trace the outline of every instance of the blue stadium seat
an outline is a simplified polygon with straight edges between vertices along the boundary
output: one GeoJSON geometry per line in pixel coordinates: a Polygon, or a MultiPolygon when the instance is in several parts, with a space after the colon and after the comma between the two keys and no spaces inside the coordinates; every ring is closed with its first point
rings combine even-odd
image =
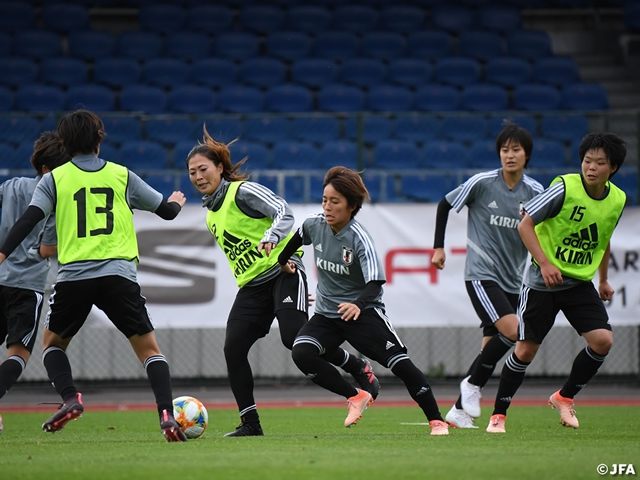
{"type": "Polygon", "coordinates": [[[233,9],[226,5],[197,3],[188,7],[186,14],[186,23],[189,27],[198,32],[203,32],[209,34],[218,34],[232,29],[234,16],[233,9]]]}
{"type": "Polygon", "coordinates": [[[557,89],[549,85],[535,84],[524,84],[515,87],[513,94],[513,104],[516,109],[535,111],[554,110],[560,106],[560,94],[557,89]]]}
{"type": "Polygon", "coordinates": [[[507,38],[507,49],[510,56],[520,57],[531,61],[552,55],[551,40],[548,33],[544,31],[534,30],[522,30],[510,33],[507,38]]]}
{"type": "Polygon", "coordinates": [[[77,5],[65,3],[54,3],[52,4],[43,4],[41,11],[41,16],[42,24],[45,30],[50,30],[62,33],[67,33],[74,30],[81,30],[89,27],[89,12],[87,7],[82,5],[77,5]]]}
{"type": "Polygon", "coordinates": [[[62,90],[56,87],[43,85],[34,84],[19,87],[15,95],[16,104],[17,110],[36,112],[54,112],[64,110],[64,101],[65,95],[62,90]]]}
{"type": "Polygon", "coordinates": [[[262,144],[243,141],[234,144],[230,147],[231,159],[234,164],[248,156],[247,165],[251,170],[262,169],[267,169],[271,167],[269,155],[269,150],[262,144]]]}
{"type": "Polygon", "coordinates": [[[337,118],[330,116],[312,115],[314,116],[294,117],[292,120],[292,133],[295,138],[302,141],[308,141],[320,143],[338,140],[340,133],[340,126],[337,118]]]}
{"type": "Polygon", "coordinates": [[[62,55],[62,37],[54,32],[42,30],[18,31],[14,37],[14,48],[16,52],[16,56],[29,58],[38,60],[51,57],[56,57],[62,55]]]}
{"type": "Polygon", "coordinates": [[[231,60],[218,58],[206,58],[195,61],[192,66],[192,80],[196,83],[215,88],[220,88],[232,86],[236,84],[239,68],[231,60]]]}
{"type": "Polygon", "coordinates": [[[34,142],[40,133],[39,123],[34,117],[25,115],[0,116],[0,143],[7,143],[16,146],[21,143],[29,141],[34,142]]]}
{"type": "Polygon", "coordinates": [[[245,60],[241,63],[239,73],[239,80],[248,85],[259,87],[270,87],[284,83],[286,72],[286,68],[283,62],[274,58],[264,57],[253,57],[245,60]]]}
{"type": "Polygon", "coordinates": [[[266,39],[266,50],[268,55],[279,58],[286,61],[293,61],[305,58],[309,55],[312,43],[311,38],[305,33],[293,31],[275,32],[269,34],[266,39]]]}
{"type": "Polygon", "coordinates": [[[488,31],[474,30],[470,30],[460,33],[458,42],[459,54],[464,57],[470,57],[482,61],[487,61],[492,58],[504,55],[506,51],[506,46],[503,38],[499,33],[488,31]]]}
{"type": "Polygon", "coordinates": [[[257,55],[259,47],[259,39],[255,34],[248,32],[223,32],[217,36],[215,49],[217,56],[226,58],[237,61],[241,61],[257,55]]]}
{"type": "Polygon", "coordinates": [[[30,59],[15,57],[5,57],[0,59],[0,84],[9,87],[15,87],[36,82],[38,78],[38,64],[34,61],[30,59]]]}
{"type": "Polygon", "coordinates": [[[468,160],[468,151],[464,146],[457,143],[446,141],[437,140],[428,142],[424,145],[422,150],[424,163],[426,167],[435,169],[442,168],[466,168],[468,160]]]}
{"type": "Polygon", "coordinates": [[[244,138],[244,126],[242,121],[238,118],[234,118],[229,116],[217,117],[213,117],[207,116],[205,120],[196,122],[195,137],[197,138],[201,138],[203,133],[202,124],[206,125],[207,130],[213,138],[224,143],[228,143],[237,138],[242,139],[244,138]]]}
{"type": "Polygon", "coordinates": [[[468,153],[468,159],[467,164],[470,168],[474,168],[486,170],[500,167],[500,158],[496,150],[496,142],[493,140],[480,140],[473,143],[468,153]]]}
{"type": "Polygon", "coordinates": [[[369,89],[367,96],[367,105],[370,110],[388,112],[386,111],[396,112],[413,111],[413,93],[408,88],[391,85],[378,85],[369,89]]]}
{"type": "Polygon", "coordinates": [[[286,15],[285,25],[288,30],[293,30],[315,35],[319,32],[325,31],[330,27],[332,19],[331,14],[327,8],[321,6],[303,5],[291,6],[286,15]]]}
{"type": "Polygon", "coordinates": [[[562,89],[560,106],[564,109],[575,110],[605,110],[609,108],[607,93],[605,89],[602,85],[594,83],[578,83],[566,86],[562,89]]]}
{"type": "Polygon", "coordinates": [[[477,14],[477,25],[483,29],[503,33],[520,30],[522,25],[521,9],[512,5],[500,5],[493,4],[489,5],[482,5],[478,7],[477,14]]]}
{"type": "Polygon", "coordinates": [[[290,69],[293,81],[309,87],[322,87],[333,83],[337,80],[339,71],[338,67],[334,61],[328,59],[308,58],[295,61],[290,69]]]}
{"type": "Polygon", "coordinates": [[[155,142],[143,140],[137,141],[127,141],[123,143],[120,149],[120,163],[125,166],[135,171],[139,169],[144,170],[154,170],[165,169],[169,167],[167,150],[161,145],[155,142]]]}
{"type": "Polygon", "coordinates": [[[407,44],[405,37],[401,34],[397,33],[380,31],[363,34],[361,47],[363,55],[366,56],[380,59],[385,61],[389,61],[404,56],[407,44]]]}
{"type": "Polygon", "coordinates": [[[11,55],[13,51],[13,44],[12,37],[4,32],[0,32],[0,58],[6,57],[11,55]]]}
{"type": "Polygon", "coordinates": [[[424,60],[435,61],[441,58],[447,57],[451,55],[453,50],[453,40],[451,35],[447,32],[434,30],[425,30],[412,33],[409,35],[407,48],[409,57],[418,58],[424,60]]]}
{"type": "Polygon", "coordinates": [[[178,59],[193,62],[209,57],[212,52],[212,43],[211,39],[206,33],[186,31],[184,32],[175,32],[168,34],[166,42],[167,50],[167,55],[178,59]]]}
{"type": "Polygon", "coordinates": [[[185,10],[180,5],[165,4],[151,4],[140,7],[138,17],[141,29],[147,31],[162,34],[166,34],[180,31],[185,26],[186,14],[185,10]]]}
{"type": "Polygon", "coordinates": [[[583,115],[570,115],[547,115],[542,117],[541,124],[541,132],[544,137],[551,139],[570,142],[575,140],[582,139],[589,131],[589,123],[587,118],[583,115]]]}
{"type": "Polygon", "coordinates": [[[332,27],[336,30],[347,31],[359,34],[364,34],[373,31],[377,24],[379,15],[375,8],[364,5],[347,5],[338,6],[333,12],[332,19],[332,27]]]}
{"type": "Polygon", "coordinates": [[[435,139],[439,128],[439,122],[437,118],[433,116],[414,114],[408,115],[400,115],[396,117],[394,124],[395,137],[401,140],[406,140],[421,143],[435,139]]]}
{"type": "Polygon", "coordinates": [[[422,167],[421,155],[420,151],[414,142],[397,140],[382,140],[376,144],[373,150],[373,160],[374,164],[377,168],[392,169],[416,169],[422,167]]]}
{"type": "Polygon", "coordinates": [[[50,113],[42,117],[42,118],[39,122],[39,132],[49,131],[53,131],[57,129],[58,119],[54,113],[50,113]]]}
{"type": "Polygon", "coordinates": [[[485,67],[485,73],[487,82],[502,85],[502,86],[512,88],[518,85],[527,83],[530,81],[532,73],[532,66],[528,61],[522,58],[512,57],[497,57],[488,60],[485,67]]]}
{"type": "Polygon", "coordinates": [[[83,84],[81,85],[73,85],[67,90],[65,104],[65,109],[69,110],[86,109],[91,111],[100,112],[113,111],[115,108],[115,96],[112,90],[103,86],[92,84],[83,84]]]}
{"type": "Polygon", "coordinates": [[[344,123],[345,133],[345,137],[350,140],[360,141],[360,135],[365,143],[374,143],[384,140],[391,139],[393,135],[392,124],[388,117],[380,115],[355,116],[351,115],[346,118],[344,123]]]}
{"type": "Polygon", "coordinates": [[[40,63],[42,81],[64,87],[86,83],[88,78],[88,66],[84,61],[76,58],[64,57],[46,58],[40,63]]]}
{"type": "Polygon", "coordinates": [[[484,117],[478,116],[448,116],[443,118],[440,124],[440,138],[449,139],[453,141],[474,142],[485,139],[487,135],[488,126],[487,121],[484,117]]]}
{"type": "Polygon", "coordinates": [[[337,112],[349,112],[362,111],[364,107],[364,94],[359,88],[346,85],[336,84],[323,87],[317,94],[318,109],[322,111],[337,112]]]}
{"type": "Polygon", "coordinates": [[[0,86],[0,111],[10,111],[13,107],[14,101],[14,97],[12,92],[8,88],[0,86]]]}
{"type": "Polygon", "coordinates": [[[98,157],[104,160],[116,163],[120,163],[120,155],[119,148],[111,144],[110,144],[104,142],[100,144],[100,151],[98,157]]]}
{"type": "Polygon", "coordinates": [[[218,105],[222,111],[232,113],[255,113],[264,111],[264,94],[257,89],[250,87],[234,86],[220,88],[218,105]]]}
{"type": "Polygon", "coordinates": [[[36,14],[37,12],[35,6],[27,2],[10,1],[12,2],[1,2],[2,14],[0,17],[0,31],[7,32],[16,32],[33,29],[36,25],[36,14]]]}
{"type": "Polygon", "coordinates": [[[383,175],[377,175],[371,172],[365,171],[362,177],[370,196],[371,202],[376,203],[382,201],[382,192],[385,191],[387,195],[386,201],[391,201],[395,200],[396,196],[395,192],[392,192],[390,187],[387,191],[386,187],[389,183],[387,177],[383,175]]]}
{"type": "Polygon", "coordinates": [[[381,84],[386,80],[387,68],[380,60],[369,58],[354,57],[343,60],[340,72],[340,81],[346,84],[354,85],[360,87],[370,87],[381,84]]]}
{"type": "Polygon", "coordinates": [[[567,154],[564,147],[561,142],[553,140],[539,139],[535,139],[532,154],[530,167],[539,168],[552,167],[557,168],[566,168],[568,164],[567,159],[567,154]]]}
{"type": "Polygon", "coordinates": [[[481,68],[478,62],[474,59],[462,57],[447,57],[437,61],[434,71],[434,79],[440,82],[458,87],[470,85],[480,81],[481,68]]]}
{"type": "Polygon", "coordinates": [[[447,31],[453,33],[458,34],[471,28],[474,24],[474,14],[473,10],[465,6],[449,4],[436,4],[431,9],[431,25],[434,29],[447,31]]]}
{"type": "Polygon", "coordinates": [[[314,169],[320,167],[319,156],[319,152],[312,144],[292,141],[283,141],[274,145],[272,152],[273,154],[273,164],[274,168],[283,169],[314,169]]]}
{"type": "Polygon", "coordinates": [[[580,82],[579,68],[575,60],[570,57],[564,57],[556,56],[552,57],[542,58],[536,61],[533,66],[533,81],[538,83],[549,84],[555,86],[563,86],[580,82]]]}
{"type": "Polygon", "coordinates": [[[428,83],[432,75],[432,69],[430,63],[424,60],[409,58],[394,59],[389,63],[388,72],[389,81],[401,85],[415,88],[428,83]]]}
{"type": "Polygon", "coordinates": [[[250,4],[241,6],[238,17],[239,23],[242,30],[247,31],[254,32],[258,34],[266,34],[282,30],[285,18],[284,11],[280,8],[272,5],[250,4]]]}
{"type": "Polygon", "coordinates": [[[217,104],[217,97],[215,92],[207,87],[195,85],[181,85],[172,89],[168,96],[168,104],[169,110],[177,113],[192,114],[201,114],[210,113],[216,110],[217,104]]]}
{"type": "Polygon", "coordinates": [[[524,115],[502,115],[494,116],[489,119],[489,138],[495,138],[505,126],[505,119],[525,129],[535,138],[538,132],[537,123],[536,119],[530,115],[522,114],[524,115]]]}
{"type": "Polygon", "coordinates": [[[325,31],[318,34],[315,39],[313,51],[316,56],[324,58],[328,58],[336,60],[342,60],[356,56],[359,50],[360,43],[355,34],[349,32],[337,31],[325,31]]]}
{"type": "Polygon", "coordinates": [[[142,128],[140,120],[135,117],[127,115],[106,115],[102,118],[107,136],[105,139],[107,142],[119,145],[127,141],[134,141],[142,139],[142,128]]]}
{"type": "Polygon", "coordinates": [[[110,57],[115,54],[116,46],[116,38],[112,34],[102,31],[84,30],[86,31],[71,31],[68,35],[68,40],[69,52],[71,56],[93,61],[102,58],[110,57]]]}
{"type": "Polygon", "coordinates": [[[503,88],[499,86],[487,83],[471,85],[464,87],[461,98],[463,109],[474,111],[496,111],[507,110],[509,106],[509,100],[507,91],[503,88]]]}
{"type": "Polygon", "coordinates": [[[172,146],[183,141],[196,141],[194,134],[195,129],[193,120],[185,118],[167,117],[161,118],[151,118],[146,121],[146,139],[168,146],[172,146]]]}
{"type": "Polygon", "coordinates": [[[162,194],[165,200],[175,191],[179,191],[180,189],[179,179],[176,175],[169,173],[163,174],[150,174],[142,175],[141,178],[150,186],[162,194]]]}
{"type": "MultiPolygon", "coordinates": [[[[0,143],[0,156],[3,160],[3,168],[22,168],[22,167],[26,168],[26,164],[19,162],[16,156],[16,151],[15,147],[6,144],[0,143]]],[[[4,182],[10,178],[5,175],[0,175],[0,182],[4,182]]]]}
{"type": "Polygon", "coordinates": [[[267,91],[265,97],[265,102],[267,110],[272,112],[287,113],[291,113],[308,112],[314,110],[313,101],[313,95],[309,89],[303,86],[292,84],[283,84],[270,87],[267,91]]]}
{"type": "Polygon", "coordinates": [[[355,142],[341,140],[325,141],[320,150],[320,163],[322,168],[330,168],[336,165],[341,165],[354,170],[358,168],[357,161],[357,148],[355,142]]]}
{"type": "MultiPolygon", "coordinates": [[[[187,157],[191,150],[197,145],[197,141],[183,141],[177,143],[172,150],[171,159],[172,157],[171,165],[175,168],[180,168],[185,166],[187,157]]],[[[203,195],[199,193],[191,183],[186,174],[185,177],[187,181],[187,185],[180,188],[184,188],[183,193],[189,198],[195,198],[199,201],[203,195]]]]}
{"type": "Polygon", "coordinates": [[[190,76],[190,67],[185,61],[166,57],[158,57],[145,62],[142,68],[142,77],[144,82],[150,85],[158,86],[164,88],[178,87],[187,83],[190,76]]]}
{"type": "Polygon", "coordinates": [[[403,197],[414,202],[422,202],[437,203],[441,201],[455,186],[453,178],[449,175],[443,174],[421,174],[417,175],[401,175],[401,189],[403,197]]]}
{"type": "Polygon", "coordinates": [[[120,95],[120,109],[125,111],[140,112],[148,114],[158,114],[166,112],[167,100],[166,94],[158,87],[142,85],[129,85],[122,88],[120,95]]]}
{"type": "Polygon", "coordinates": [[[638,183],[638,173],[636,167],[622,167],[615,175],[612,180],[612,182],[626,193],[627,197],[627,204],[634,205],[638,205],[639,200],[638,183]]]}
{"type": "Polygon", "coordinates": [[[135,59],[141,61],[145,61],[162,56],[164,53],[164,42],[163,37],[156,33],[143,31],[122,31],[117,38],[116,49],[117,55],[135,59]]]}
{"type": "Polygon", "coordinates": [[[284,179],[284,194],[283,198],[290,204],[306,203],[306,198],[305,177],[301,175],[287,175],[284,179]]]}
{"type": "Polygon", "coordinates": [[[137,84],[141,78],[142,70],[138,62],[132,58],[120,57],[108,57],[95,60],[93,68],[93,77],[96,82],[112,87],[119,88],[126,86],[137,84]]]}
{"type": "Polygon", "coordinates": [[[459,91],[455,88],[450,86],[438,85],[433,84],[420,87],[416,90],[414,98],[414,104],[416,109],[424,111],[454,111],[459,110],[461,101],[459,91]]]}
{"type": "Polygon", "coordinates": [[[276,116],[253,117],[253,116],[246,119],[244,125],[244,138],[250,141],[256,141],[270,144],[286,140],[290,138],[291,123],[287,118],[276,116]]]}
{"type": "Polygon", "coordinates": [[[383,30],[407,35],[425,28],[425,14],[423,9],[414,5],[390,5],[383,8],[380,15],[379,26],[383,30]]]}

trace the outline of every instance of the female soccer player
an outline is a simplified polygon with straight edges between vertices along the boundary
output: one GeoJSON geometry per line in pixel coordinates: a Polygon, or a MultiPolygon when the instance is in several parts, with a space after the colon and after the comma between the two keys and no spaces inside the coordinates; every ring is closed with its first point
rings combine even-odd
{"type": "MultiPolygon", "coordinates": [[[[186,159],[189,176],[194,186],[204,195],[203,202],[207,209],[206,224],[226,256],[239,289],[228,317],[224,349],[230,385],[240,411],[241,423],[235,430],[224,435],[231,437],[254,436],[263,435],[253,393],[254,385],[248,354],[254,343],[268,333],[274,317],[278,317],[279,329],[283,345],[290,350],[299,330],[308,320],[308,291],[304,268],[299,252],[293,251],[288,257],[298,267],[294,276],[281,271],[278,264],[278,256],[291,235],[294,219],[291,209],[284,200],[262,185],[247,181],[247,176],[239,172],[246,158],[235,164],[231,163],[229,147],[235,142],[227,144],[218,142],[211,137],[205,127],[203,142],[192,149],[186,159]]],[[[359,385],[375,397],[378,392],[378,383],[368,363],[351,355],[337,346],[325,354],[329,360],[353,375],[359,385]]]]}
{"type": "Polygon", "coordinates": [[[290,240],[277,259],[284,271],[294,274],[299,270],[288,258],[303,245],[313,244],[318,275],[315,314],[299,333],[293,345],[292,356],[298,368],[318,385],[346,398],[348,403],[348,415],[343,423],[347,427],[355,425],[373,399],[369,392],[355,388],[343,379],[340,373],[322,357],[322,352],[333,349],[347,341],[361,353],[387,367],[404,382],[410,394],[423,410],[429,421],[432,435],[448,435],[448,426],[443,420],[427,379],[408,357],[407,350],[388,319],[382,299],[382,286],[385,282],[385,274],[372,238],[363,226],[354,218],[370,195],[358,173],[338,165],[327,172],[323,184],[322,213],[310,216],[290,240]]]}
{"type": "Polygon", "coordinates": [[[518,323],[516,307],[527,251],[517,231],[517,227],[522,217],[521,213],[522,205],[542,191],[543,187],[537,182],[523,173],[530,160],[533,144],[532,137],[528,131],[514,124],[508,124],[496,138],[496,151],[502,168],[475,175],[446,195],[438,205],[432,263],[437,269],[443,269],[445,265],[444,239],[448,213],[453,207],[459,213],[466,204],[468,211],[467,240],[467,253],[465,271],[466,289],[483,328],[483,335],[481,351],[468,370],[467,376],[460,384],[461,395],[446,416],[447,422],[456,428],[475,428],[473,418],[480,416],[480,390],[487,382],[494,370],[496,364],[515,343],[518,323]]]}

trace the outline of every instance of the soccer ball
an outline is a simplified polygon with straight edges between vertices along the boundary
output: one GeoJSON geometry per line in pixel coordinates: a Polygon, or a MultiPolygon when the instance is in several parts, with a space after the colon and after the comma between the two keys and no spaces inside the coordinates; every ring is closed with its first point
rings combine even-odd
{"type": "Polygon", "coordinates": [[[202,435],[206,428],[208,423],[208,413],[204,405],[196,398],[188,396],[182,396],[173,399],[173,412],[176,420],[182,430],[189,439],[195,439],[202,435]]]}

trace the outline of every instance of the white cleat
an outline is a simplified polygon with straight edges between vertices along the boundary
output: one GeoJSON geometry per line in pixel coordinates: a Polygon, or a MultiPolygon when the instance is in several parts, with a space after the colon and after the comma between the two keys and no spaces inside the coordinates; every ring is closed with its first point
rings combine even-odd
{"type": "Polygon", "coordinates": [[[458,428],[475,429],[480,427],[474,425],[473,418],[462,409],[457,409],[455,404],[451,409],[446,415],[445,419],[448,424],[454,428],[458,428]]]}
{"type": "Polygon", "coordinates": [[[477,419],[481,413],[480,400],[482,396],[480,386],[473,385],[468,382],[470,376],[464,379],[460,384],[461,398],[461,403],[464,411],[472,417],[477,419]]]}

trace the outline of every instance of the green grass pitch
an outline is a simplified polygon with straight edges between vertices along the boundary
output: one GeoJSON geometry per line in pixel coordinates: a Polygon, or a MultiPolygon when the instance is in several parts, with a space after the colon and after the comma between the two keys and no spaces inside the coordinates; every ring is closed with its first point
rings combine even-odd
{"type": "Polygon", "coordinates": [[[373,407],[367,410],[357,426],[347,429],[342,426],[347,408],[265,408],[260,410],[265,437],[223,438],[224,433],[233,429],[239,420],[234,410],[209,410],[209,426],[202,437],[183,444],[165,442],[159,429],[156,413],[151,411],[123,411],[101,412],[87,410],[82,418],[68,424],[63,431],[53,434],[42,433],[40,426],[47,417],[47,413],[4,413],[5,432],[0,436],[0,478],[4,480],[25,479],[136,479],[235,479],[373,480],[378,479],[600,479],[596,469],[599,464],[632,464],[640,472],[640,406],[578,407],[577,413],[582,426],[577,430],[561,427],[557,412],[547,407],[511,407],[507,421],[507,435],[485,433],[491,408],[485,408],[476,430],[451,429],[449,437],[431,437],[422,412],[416,407],[373,407]]]}

